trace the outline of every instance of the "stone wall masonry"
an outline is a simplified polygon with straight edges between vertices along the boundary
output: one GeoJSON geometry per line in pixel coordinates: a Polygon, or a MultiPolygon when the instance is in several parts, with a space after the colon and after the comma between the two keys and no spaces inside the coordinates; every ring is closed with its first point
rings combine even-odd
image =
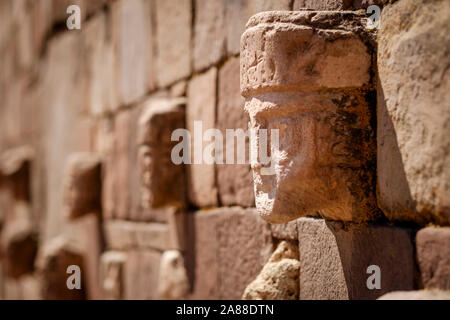
{"type": "MultiPolygon", "coordinates": [[[[0,0],[0,299],[343,299],[449,299],[449,212],[448,121],[449,1],[372,0],[0,0]],[[226,137],[226,129],[279,129],[280,146],[272,152],[275,175],[262,175],[260,163],[250,163],[248,148],[260,146],[262,139],[246,143],[246,164],[173,164],[171,149],[181,141],[170,141],[173,130],[188,129],[193,137],[195,121],[202,121],[203,129],[216,128],[226,137]],[[377,4],[382,10],[381,30],[367,30],[365,8],[377,4]],[[67,290],[67,266],[78,265],[82,273],[82,290],[67,290]],[[81,7],[81,30],[66,29],[67,8],[71,3],[81,7]],[[381,289],[368,290],[369,266],[380,267],[381,289]]],[[[224,138],[223,160],[231,149],[224,138]]]]}

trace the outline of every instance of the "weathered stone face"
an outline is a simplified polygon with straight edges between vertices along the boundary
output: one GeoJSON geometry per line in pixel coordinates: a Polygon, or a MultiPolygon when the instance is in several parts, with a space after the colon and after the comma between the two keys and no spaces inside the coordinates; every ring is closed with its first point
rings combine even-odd
{"type": "Polygon", "coordinates": [[[66,213],[69,218],[75,218],[90,213],[99,213],[101,209],[100,199],[101,191],[101,165],[100,158],[94,154],[82,153],[72,154],[69,160],[66,170],[64,196],[64,201],[66,213]]]}
{"type": "Polygon", "coordinates": [[[184,127],[184,111],[185,99],[181,98],[175,99],[156,99],[148,103],[145,107],[139,121],[138,152],[138,160],[140,172],[141,190],[141,206],[145,209],[149,209],[167,206],[182,207],[184,202],[184,171],[182,165],[175,165],[171,159],[171,153],[172,149],[176,143],[171,141],[171,135],[174,130],[184,127]]]}
{"type": "Polygon", "coordinates": [[[371,59],[368,38],[359,35],[362,31],[361,17],[352,13],[325,12],[273,13],[258,14],[250,19],[241,41],[241,93],[246,99],[245,108],[250,116],[250,127],[256,130],[256,137],[252,145],[252,153],[259,153],[259,161],[252,161],[257,209],[262,217],[271,223],[283,223],[301,216],[320,214],[327,219],[350,221],[361,221],[374,219],[377,215],[373,191],[373,173],[370,169],[375,155],[373,133],[370,123],[372,115],[370,102],[367,97],[369,92],[371,59]],[[261,153],[270,148],[273,173],[268,175],[262,172],[261,153]],[[266,148],[259,133],[261,129],[267,129],[268,142],[266,148]],[[278,130],[279,147],[271,140],[273,129],[278,130]]]}

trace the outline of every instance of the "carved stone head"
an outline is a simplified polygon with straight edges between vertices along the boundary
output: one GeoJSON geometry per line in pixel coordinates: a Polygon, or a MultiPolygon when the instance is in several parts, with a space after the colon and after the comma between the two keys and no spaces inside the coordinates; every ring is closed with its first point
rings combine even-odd
{"type": "Polygon", "coordinates": [[[241,40],[241,93],[246,98],[245,109],[250,117],[250,128],[256,131],[252,153],[261,153],[261,148],[270,150],[272,174],[265,173],[260,160],[252,162],[256,203],[259,212],[264,219],[272,223],[283,223],[303,216],[318,215],[331,219],[350,221],[371,220],[376,213],[372,167],[375,159],[374,135],[371,120],[373,110],[369,99],[371,91],[371,55],[370,48],[363,36],[362,17],[351,12],[265,12],[251,18],[241,40]],[[258,133],[267,128],[268,146],[258,133]],[[277,146],[271,133],[277,131],[279,139],[277,146]]]}

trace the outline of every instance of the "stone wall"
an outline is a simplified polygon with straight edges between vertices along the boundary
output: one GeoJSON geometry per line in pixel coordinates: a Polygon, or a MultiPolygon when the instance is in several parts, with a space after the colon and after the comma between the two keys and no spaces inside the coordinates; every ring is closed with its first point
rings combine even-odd
{"type": "Polygon", "coordinates": [[[450,137],[448,96],[450,91],[450,6],[448,1],[230,0],[0,0],[0,299],[239,299],[244,296],[307,299],[375,299],[390,291],[432,289],[450,290],[450,137]],[[220,130],[254,127],[281,128],[281,150],[293,160],[278,163],[288,169],[271,181],[259,177],[259,169],[246,164],[174,164],[170,155],[177,142],[170,141],[173,130],[185,128],[194,133],[194,121],[202,121],[203,129],[216,128],[220,130]],[[374,3],[383,9],[380,30],[365,29],[365,8],[374,3]],[[66,29],[66,8],[73,3],[81,7],[81,30],[66,29]],[[67,266],[81,266],[82,290],[67,290],[67,266]],[[381,289],[367,289],[367,268],[373,264],[381,269],[381,289]],[[263,201],[266,193],[280,197],[272,206],[263,201]]]}

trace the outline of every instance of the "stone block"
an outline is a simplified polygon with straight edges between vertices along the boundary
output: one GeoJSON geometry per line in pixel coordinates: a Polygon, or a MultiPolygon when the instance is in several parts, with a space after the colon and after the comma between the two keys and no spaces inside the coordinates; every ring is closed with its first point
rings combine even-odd
{"type": "Polygon", "coordinates": [[[153,250],[140,250],[136,251],[135,250],[127,252],[127,260],[124,267],[124,299],[129,300],[149,300],[158,299],[158,290],[157,292],[161,258],[161,253],[153,250]]]}
{"type": "Polygon", "coordinates": [[[226,35],[225,12],[225,1],[219,0],[196,0],[195,5],[195,19],[194,32],[193,63],[194,71],[200,71],[205,69],[218,62],[225,57],[226,49],[226,35]]]}
{"type": "Polygon", "coordinates": [[[295,220],[282,224],[271,224],[270,226],[272,233],[273,238],[288,240],[296,240],[298,239],[297,220],[295,220]]]}
{"type": "Polygon", "coordinates": [[[418,231],[416,238],[416,244],[417,258],[421,274],[423,286],[427,289],[433,289],[450,290],[450,228],[442,228],[428,227],[418,231]]]}
{"type": "Polygon", "coordinates": [[[378,199],[379,205],[389,219],[415,222],[424,225],[428,222],[444,225],[450,224],[450,186],[448,182],[450,175],[450,155],[448,125],[450,114],[448,103],[450,96],[450,71],[442,61],[448,61],[450,34],[446,31],[450,22],[450,4],[447,0],[434,2],[405,0],[397,2],[383,9],[381,28],[378,33],[378,71],[379,75],[377,116],[378,166],[378,199]]]}
{"type": "Polygon", "coordinates": [[[298,222],[298,226],[300,261],[300,300],[331,299],[336,300],[375,299],[388,292],[396,290],[412,290],[414,285],[414,262],[412,240],[412,231],[405,229],[373,225],[362,225],[347,223],[326,221],[321,219],[301,218],[298,222]],[[369,277],[374,276],[373,271],[368,272],[368,267],[372,265],[378,266],[380,270],[380,288],[369,289],[367,283],[374,283],[369,277]]]}
{"type": "Polygon", "coordinates": [[[284,223],[302,216],[318,214],[330,220],[363,221],[377,219],[380,215],[374,195],[375,176],[373,168],[375,159],[375,145],[373,129],[371,125],[374,116],[374,106],[369,98],[372,92],[370,88],[371,50],[367,45],[368,36],[364,34],[363,16],[356,13],[302,11],[304,12],[266,12],[251,17],[241,41],[241,93],[246,99],[245,108],[250,117],[250,128],[255,130],[255,138],[251,141],[253,154],[259,155],[259,159],[251,159],[255,186],[256,207],[263,218],[272,223],[284,223]],[[268,157],[267,150],[270,149],[269,163],[263,164],[263,156],[268,157]],[[271,139],[264,139],[262,128],[271,139]]]}
{"type": "MultiPolygon", "coordinates": [[[[203,159],[199,159],[202,163],[197,165],[194,155],[195,151],[195,147],[204,146],[203,141],[193,141],[194,137],[194,121],[201,121],[202,127],[202,131],[197,134],[203,138],[203,133],[208,129],[215,128],[216,110],[216,88],[217,70],[214,66],[206,72],[193,78],[188,85],[187,98],[186,123],[187,129],[191,134],[192,145],[191,152],[191,160],[192,164],[187,166],[187,187],[189,202],[198,207],[205,207],[216,206],[218,202],[217,193],[214,164],[206,164],[203,159]]],[[[204,147],[201,154],[203,156],[204,147]]]]}
{"type": "Polygon", "coordinates": [[[247,284],[255,278],[269,258],[273,249],[269,225],[259,218],[254,209],[244,209],[235,207],[196,212],[191,218],[189,228],[190,242],[187,259],[193,290],[190,299],[240,299],[247,284]]]}
{"type": "Polygon", "coordinates": [[[173,83],[176,81],[189,76],[191,72],[191,48],[192,4],[192,0],[171,1],[157,0],[155,4],[156,10],[156,45],[158,54],[157,57],[157,78],[158,86],[164,87],[173,83]]]}
{"type": "Polygon", "coordinates": [[[169,249],[170,246],[169,229],[168,225],[160,223],[148,223],[117,220],[111,220],[109,221],[105,221],[103,226],[105,235],[105,239],[107,248],[114,250],[145,249],[149,248],[163,251],[169,249]]]}
{"type": "Polygon", "coordinates": [[[152,33],[151,10],[150,2],[145,0],[120,0],[112,4],[113,16],[112,22],[114,27],[114,34],[118,59],[118,76],[120,100],[121,104],[131,104],[144,96],[148,90],[154,88],[153,71],[153,57],[152,46],[153,38],[152,33]]]}
{"type": "Polygon", "coordinates": [[[222,155],[224,164],[216,164],[217,176],[217,180],[220,203],[225,206],[239,205],[245,207],[254,207],[253,175],[252,174],[249,160],[249,137],[244,138],[243,142],[238,138],[231,137],[233,140],[226,138],[226,129],[234,130],[241,129],[246,132],[248,128],[248,116],[244,111],[244,100],[239,93],[239,73],[240,67],[238,58],[232,58],[219,71],[218,105],[217,112],[217,127],[221,132],[224,138],[222,155]],[[232,152],[233,156],[232,160],[234,164],[227,163],[227,152],[232,152]],[[237,155],[241,153],[245,158],[242,164],[238,164],[239,159],[237,155]]]}

